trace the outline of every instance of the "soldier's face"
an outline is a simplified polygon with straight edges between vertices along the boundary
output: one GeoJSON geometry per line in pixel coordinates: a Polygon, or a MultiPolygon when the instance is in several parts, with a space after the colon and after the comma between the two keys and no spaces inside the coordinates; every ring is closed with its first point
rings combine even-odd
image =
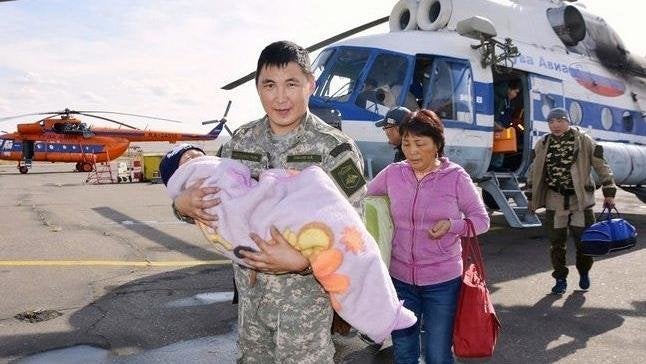
{"type": "Polygon", "coordinates": [[[284,67],[268,66],[262,68],[258,78],[257,89],[262,105],[269,118],[269,122],[273,132],[277,134],[284,134],[296,128],[299,124],[307,109],[309,98],[314,91],[315,83],[313,76],[305,74],[296,63],[290,62],[284,67]]]}
{"type": "Polygon", "coordinates": [[[402,143],[402,139],[399,133],[399,129],[398,127],[394,125],[388,124],[387,126],[383,128],[384,132],[385,133],[388,140],[388,143],[394,146],[398,146],[402,143]]]}
{"type": "Polygon", "coordinates": [[[550,130],[550,131],[554,136],[559,137],[569,130],[570,125],[568,119],[562,118],[551,118],[548,122],[548,126],[550,130]]]}

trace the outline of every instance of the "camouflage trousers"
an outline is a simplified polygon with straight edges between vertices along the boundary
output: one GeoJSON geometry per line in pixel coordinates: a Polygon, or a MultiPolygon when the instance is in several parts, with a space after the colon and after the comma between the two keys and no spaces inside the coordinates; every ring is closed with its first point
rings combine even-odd
{"type": "Polygon", "coordinates": [[[547,210],[545,223],[550,244],[550,256],[553,269],[552,276],[557,279],[565,279],[569,271],[566,265],[566,246],[568,238],[568,227],[574,240],[576,249],[576,267],[579,274],[587,274],[591,268],[593,263],[593,258],[582,254],[582,249],[581,236],[584,229],[593,223],[595,219],[592,209],[586,209],[582,211],[547,210]],[[582,219],[584,226],[574,226],[580,224],[572,224],[573,217],[575,220],[582,219]],[[568,219],[565,223],[563,219],[568,219]]]}
{"type": "Polygon", "coordinates": [[[252,270],[234,264],[234,275],[239,294],[238,328],[239,332],[238,344],[240,352],[240,363],[333,363],[334,347],[331,337],[331,327],[333,312],[327,295],[312,275],[303,276],[296,274],[275,275],[258,273],[254,284],[250,279],[252,270]]]}

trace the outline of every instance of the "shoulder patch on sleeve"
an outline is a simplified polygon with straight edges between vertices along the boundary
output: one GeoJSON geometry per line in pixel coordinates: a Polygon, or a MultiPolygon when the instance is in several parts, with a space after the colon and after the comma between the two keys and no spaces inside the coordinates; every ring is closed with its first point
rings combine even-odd
{"type": "Polygon", "coordinates": [[[366,181],[358,168],[352,160],[349,158],[330,171],[333,178],[346,195],[349,197],[363,187],[366,183],[366,181]]]}
{"type": "Polygon", "coordinates": [[[603,146],[599,145],[596,145],[593,153],[594,157],[600,158],[603,159],[603,146]]]}
{"type": "Polygon", "coordinates": [[[347,143],[343,143],[337,146],[329,153],[332,157],[336,157],[345,151],[352,151],[352,147],[349,143],[345,142],[347,143]]]}

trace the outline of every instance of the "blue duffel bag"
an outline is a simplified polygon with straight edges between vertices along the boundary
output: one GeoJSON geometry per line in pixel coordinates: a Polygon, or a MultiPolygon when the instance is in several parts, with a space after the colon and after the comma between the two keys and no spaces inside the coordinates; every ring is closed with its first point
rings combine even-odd
{"type": "Polygon", "coordinates": [[[617,217],[613,218],[611,209],[605,207],[601,214],[600,221],[591,225],[583,231],[582,238],[582,251],[584,255],[595,256],[600,256],[608,254],[610,252],[622,250],[631,248],[635,246],[637,234],[634,226],[620,216],[619,212],[615,209],[617,217]],[[605,216],[603,212],[607,212],[605,216]]]}

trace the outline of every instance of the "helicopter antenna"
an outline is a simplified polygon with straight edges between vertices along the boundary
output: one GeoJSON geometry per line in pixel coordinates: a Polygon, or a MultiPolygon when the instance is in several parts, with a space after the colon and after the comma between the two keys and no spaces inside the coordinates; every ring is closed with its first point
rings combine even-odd
{"type": "Polygon", "coordinates": [[[233,101],[229,100],[223,117],[222,118],[218,120],[219,119],[210,120],[202,122],[202,125],[205,125],[215,123],[220,123],[216,128],[221,125],[222,125],[225,130],[232,136],[233,134],[229,127],[225,124],[228,120],[226,118],[230,109],[232,102],[233,101]]]}

